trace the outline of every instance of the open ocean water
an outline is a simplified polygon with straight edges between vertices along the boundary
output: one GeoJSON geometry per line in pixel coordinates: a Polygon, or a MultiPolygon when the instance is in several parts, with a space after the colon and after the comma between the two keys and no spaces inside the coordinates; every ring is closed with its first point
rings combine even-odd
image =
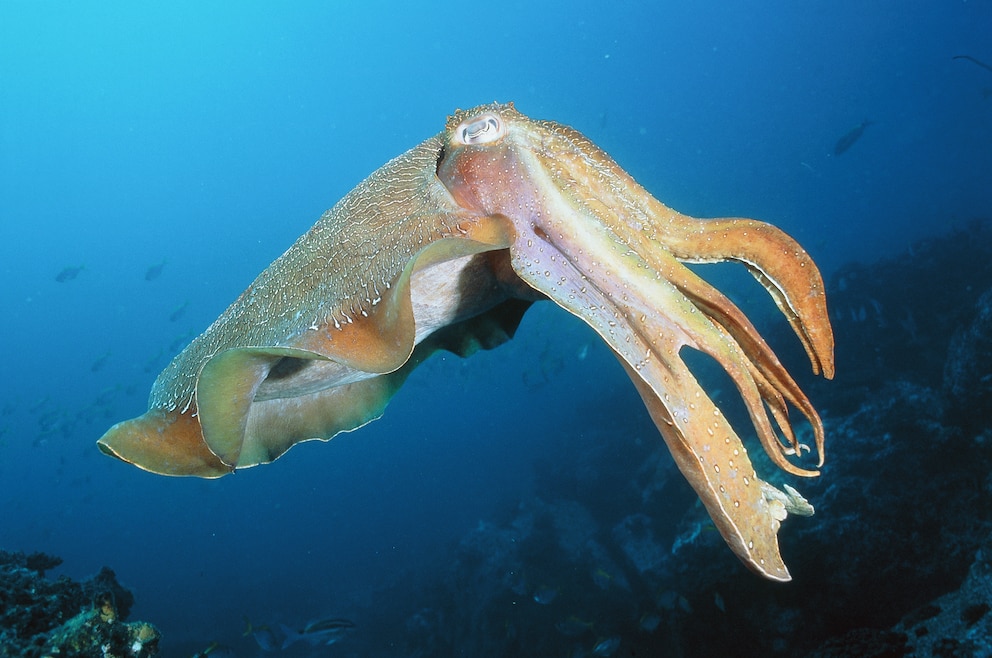
{"type": "MultiPolygon", "coordinates": [[[[82,579],[109,565],[137,599],[131,615],[161,629],[163,656],[191,656],[215,642],[236,657],[279,654],[245,627],[300,628],[317,619],[346,618],[356,626],[331,646],[291,645],[284,655],[375,656],[456,655],[710,655],[705,635],[674,647],[675,614],[758,635],[746,602],[701,606],[664,575],[679,573],[693,546],[670,552],[696,499],[673,466],[633,386],[606,347],[585,325],[549,303],[530,309],[513,342],[465,360],[442,352],[419,367],[377,422],[328,442],[300,444],[276,462],[213,481],[155,476],[101,455],[94,443],[113,423],[142,414],[155,375],[330,206],[383,163],[440,131],[454,109],[507,100],[528,116],[570,124],[601,147],[663,203],[696,217],[745,216],[769,221],[799,240],[835,285],[860,285],[834,275],[850,264],[905,257],[924,241],[992,217],[992,2],[980,1],[550,2],[74,2],[0,1],[0,342],[5,386],[0,401],[0,549],[58,554],[65,561],[55,573],[82,579]],[[668,564],[646,578],[617,531],[645,500],[668,564]],[[598,548],[554,567],[562,527],[585,527],[598,548]],[[836,143],[866,121],[862,134],[839,154],[836,143]],[[519,556],[500,541],[530,543],[519,556]]],[[[784,322],[742,268],[719,266],[712,279],[765,329],[784,322]]],[[[813,519],[789,519],[782,543],[787,563],[796,559],[821,510],[813,519]]],[[[717,538],[714,545],[728,576],[765,588],[717,538]]],[[[875,297],[837,313],[862,322],[886,302],[875,297]]],[[[812,391],[813,405],[828,408],[844,382],[839,379],[812,391]]],[[[840,415],[827,427],[827,481],[832,456],[845,449],[830,433],[840,415]]],[[[854,616],[831,631],[877,625],[854,616]]],[[[785,331],[772,341],[774,349],[796,349],[785,331]]],[[[792,606],[801,612],[802,576],[796,576],[792,606]]],[[[904,359],[914,359],[927,345],[905,345],[904,359]]],[[[774,655],[796,655],[789,635],[774,655]]],[[[933,597],[958,586],[950,582],[926,590],[933,597]]],[[[789,368],[805,376],[809,364],[796,359],[789,368]]],[[[891,625],[919,603],[894,611],[891,625]]]]}

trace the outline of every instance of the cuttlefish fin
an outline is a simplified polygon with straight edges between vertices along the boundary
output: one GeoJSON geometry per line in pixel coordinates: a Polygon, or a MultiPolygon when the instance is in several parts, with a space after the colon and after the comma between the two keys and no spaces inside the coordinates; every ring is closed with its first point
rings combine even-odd
{"type": "MultiPolygon", "coordinates": [[[[415,367],[436,351],[445,350],[464,357],[480,350],[494,348],[511,339],[531,301],[511,299],[478,316],[440,329],[418,345],[405,364],[393,372],[327,389],[292,401],[296,413],[247,415],[243,413],[245,401],[258,373],[273,360],[300,358],[299,351],[288,357],[289,350],[269,353],[259,350],[232,350],[216,365],[212,383],[219,398],[235,380],[243,378],[238,404],[226,405],[218,399],[213,412],[225,415],[230,426],[243,427],[244,444],[238,445],[237,439],[221,425],[219,435],[228,438],[228,460],[236,453],[240,468],[273,461],[299,442],[315,439],[326,440],[341,432],[354,430],[380,417],[389,401],[415,367]]],[[[197,415],[153,409],[139,418],[120,423],[109,430],[98,444],[102,451],[154,473],[197,475],[203,477],[220,477],[231,472],[232,467],[206,446],[197,415]],[[162,440],[167,431],[170,440],[162,440]]],[[[275,404],[268,401],[254,404],[275,404]]]]}
{"type": "MultiPolygon", "coordinates": [[[[275,365],[284,358],[293,358],[301,362],[334,360],[347,368],[374,373],[386,373],[397,369],[409,358],[414,346],[413,315],[409,291],[409,281],[416,259],[411,259],[401,276],[372,310],[336,327],[330,324],[320,325],[296,338],[293,346],[232,347],[212,356],[203,364],[197,379],[195,395],[186,408],[173,410],[165,415],[172,418],[177,426],[168,428],[169,440],[156,445],[154,439],[141,437],[152,432],[162,435],[164,418],[161,410],[153,409],[140,418],[114,426],[98,443],[102,450],[155,472],[162,472],[154,464],[170,465],[175,451],[184,450],[198,441],[224,465],[211,464],[210,475],[222,475],[237,468],[271,460],[273,454],[285,452],[282,446],[268,446],[265,441],[255,441],[248,435],[249,415],[259,389],[275,365]],[[183,422],[183,416],[196,416],[198,423],[183,422]],[[140,455],[133,452],[136,445],[141,447],[140,455]],[[159,451],[160,455],[149,455],[148,450],[159,451]],[[184,436],[176,442],[181,429],[184,436]]],[[[265,406],[303,404],[303,400],[276,399],[265,406]]],[[[358,408],[377,405],[364,389],[358,408]]],[[[347,419],[352,422],[369,414],[354,411],[347,419]]],[[[377,400],[381,393],[370,396],[377,400]]]]}
{"type": "Polygon", "coordinates": [[[379,417],[388,402],[413,367],[437,348],[461,352],[497,345],[520,321],[502,305],[483,313],[471,323],[457,322],[439,332],[439,337],[424,340],[418,359],[412,359],[416,337],[410,285],[412,275],[433,266],[503,248],[507,239],[502,221],[476,217],[475,223],[467,224],[459,237],[436,240],[417,252],[372,310],[360,312],[346,322],[317,326],[291,340],[292,345],[229,348],[209,358],[200,370],[193,399],[184,407],[168,410],[153,408],[141,417],[114,426],[97,442],[102,451],[156,473],[219,477],[234,470],[274,460],[298,442],[314,439],[326,440],[343,431],[353,430],[379,417]],[[263,387],[317,363],[325,363],[341,372],[334,385],[290,395],[266,395],[263,387]]]}
{"type": "MultiPolygon", "coordinates": [[[[226,350],[210,359],[201,370],[196,389],[196,402],[203,440],[212,453],[231,468],[245,465],[242,461],[250,409],[260,385],[269,375],[273,368],[285,358],[305,361],[316,360],[327,361],[328,357],[313,351],[285,348],[235,348],[226,350]]],[[[257,462],[261,455],[245,454],[245,462],[257,462]]],[[[256,449],[264,447],[256,445],[256,449]]]]}
{"type": "Polygon", "coordinates": [[[255,401],[245,416],[245,426],[237,460],[238,467],[243,468],[272,462],[298,443],[314,440],[328,440],[340,433],[357,429],[381,417],[388,403],[417,366],[439,349],[465,357],[481,349],[492,349],[512,338],[530,302],[509,300],[480,315],[440,329],[416,346],[409,359],[398,369],[378,376],[286,399],[255,401]]]}
{"type": "MultiPolygon", "coordinates": [[[[315,327],[293,340],[294,347],[253,347],[228,349],[208,360],[201,370],[196,387],[196,402],[204,441],[210,450],[233,469],[270,461],[278,450],[263,440],[252,440],[253,432],[248,434],[249,415],[260,387],[277,363],[287,357],[304,361],[335,361],[349,368],[367,373],[385,374],[397,370],[410,358],[415,344],[415,327],[410,291],[410,278],[419,258],[413,258],[377,304],[339,328],[327,324],[315,327]],[[250,450],[242,457],[242,452],[246,447],[250,450]]],[[[289,407],[312,406],[317,400],[328,406],[338,397],[332,388],[289,399],[283,397],[257,403],[259,413],[276,406],[282,413],[279,423],[298,424],[300,419],[288,420],[289,407]]],[[[327,415],[319,414],[306,419],[305,425],[315,439],[329,431],[340,432],[337,421],[326,431],[314,426],[327,423],[327,415]]],[[[425,249],[424,260],[431,261],[430,251],[441,248],[442,243],[434,243],[425,249]]],[[[351,412],[348,416],[348,424],[362,419],[368,414],[351,412]]],[[[359,408],[376,404],[364,398],[359,408]]]]}
{"type": "Polygon", "coordinates": [[[483,314],[442,328],[418,344],[406,362],[396,370],[370,378],[287,399],[255,401],[247,420],[238,461],[240,468],[271,462],[298,443],[311,440],[328,440],[338,434],[356,429],[381,417],[388,403],[414,369],[434,352],[444,349],[464,358],[481,349],[491,349],[509,340],[513,335],[525,311],[531,302],[508,300],[483,314]]]}
{"type": "Polygon", "coordinates": [[[203,440],[199,422],[195,414],[157,408],[152,408],[140,417],[117,423],[108,430],[97,443],[99,449],[105,454],[116,457],[149,472],[163,474],[189,474],[207,478],[216,478],[231,473],[231,468],[211,452],[203,440]]]}

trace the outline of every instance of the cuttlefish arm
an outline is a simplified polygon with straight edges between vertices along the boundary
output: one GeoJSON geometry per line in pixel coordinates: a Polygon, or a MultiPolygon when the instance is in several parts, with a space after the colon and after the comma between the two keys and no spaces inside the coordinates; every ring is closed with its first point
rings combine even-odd
{"type": "Polygon", "coordinates": [[[512,224],[511,265],[520,278],[587,323],[609,344],[629,373],[680,468],[701,499],[728,544],[747,565],[772,580],[790,579],[779,552],[776,533],[787,510],[773,488],[758,477],[736,432],[698,384],[679,355],[684,346],[699,350],[717,360],[737,385],[760,438],[775,463],[798,475],[816,475],[816,471],[787,461],[802,451],[788,418],[788,405],[796,407],[811,424],[822,461],[823,427],[814,408],[746,317],[733,303],[681,263],[726,260],[745,262],[776,299],[805,345],[815,369],[829,375],[833,373],[832,334],[824,303],[822,279],[811,260],[789,237],[768,224],[741,219],[703,221],[681,215],[659,203],[586,138],[563,125],[528,120],[510,107],[496,105],[455,115],[449,122],[448,142],[437,174],[459,204],[483,214],[506,216],[512,224]]]}
{"type": "Polygon", "coordinates": [[[341,200],[258,278],[204,333],[195,339],[155,380],[146,414],[113,426],[98,442],[101,451],[158,474],[218,477],[244,467],[272,461],[300,441],[329,438],[377,418],[408,373],[433,350],[444,348],[466,355],[481,346],[492,347],[511,336],[528,302],[537,297],[512,277],[506,254],[510,234],[505,219],[481,216],[456,205],[434,173],[444,143],[436,136],[388,163],[341,200]]]}

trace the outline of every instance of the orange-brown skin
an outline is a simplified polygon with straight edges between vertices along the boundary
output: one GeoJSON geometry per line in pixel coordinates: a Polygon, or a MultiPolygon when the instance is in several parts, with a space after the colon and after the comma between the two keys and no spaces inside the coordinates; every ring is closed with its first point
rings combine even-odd
{"type": "Polygon", "coordinates": [[[676,461],[732,549],[751,568],[772,580],[790,579],[776,544],[779,525],[798,498],[779,492],[758,477],[737,434],[696,381],[679,355],[684,346],[703,351],[722,365],[738,387],[763,446],[777,465],[795,475],[817,475],[814,469],[789,461],[804,451],[787,416],[791,405],[809,421],[820,464],[823,456],[823,426],[812,405],[740,309],[683,264],[741,261],[770,293],[806,349],[815,373],[833,376],[833,341],[820,274],[810,257],[795,241],[773,226],[750,219],[699,220],[663,206],[582,134],[556,123],[530,120],[506,104],[456,112],[443,132],[382,167],[329,211],[158,377],[145,416],[116,425],[98,442],[103,451],[157,473],[211,477],[275,459],[300,440],[327,439],[377,418],[408,372],[434,349],[446,348],[463,354],[507,340],[528,302],[546,297],[588,323],[610,346],[627,370],[676,461]]]}

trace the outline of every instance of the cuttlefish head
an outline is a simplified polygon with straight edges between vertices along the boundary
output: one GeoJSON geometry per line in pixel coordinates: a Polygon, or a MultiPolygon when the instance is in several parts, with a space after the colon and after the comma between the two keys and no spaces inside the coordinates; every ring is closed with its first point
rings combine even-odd
{"type": "Polygon", "coordinates": [[[790,579],[778,550],[777,531],[787,512],[804,509],[799,494],[785,494],[758,478],[740,438],[685,365],[681,352],[687,346],[711,356],[728,372],[742,396],[761,442],[774,462],[790,474],[816,476],[815,467],[798,463],[807,447],[798,441],[788,418],[788,406],[796,407],[810,422],[820,466],[823,454],[823,427],[816,411],[745,315],[727,298],[683,264],[731,261],[743,263],[773,297],[805,347],[814,371],[833,375],[833,342],[820,274],[806,252],[791,238],[768,224],[748,219],[698,220],[678,213],[653,198],[608,156],[578,132],[556,123],[530,120],[509,106],[493,105],[455,114],[449,121],[437,175],[459,205],[483,215],[502,218],[512,226],[509,250],[512,269],[523,281],[587,323],[608,343],[629,373],[679,467],[699,495],[728,544],[747,565],[770,579],[790,579]]]}

